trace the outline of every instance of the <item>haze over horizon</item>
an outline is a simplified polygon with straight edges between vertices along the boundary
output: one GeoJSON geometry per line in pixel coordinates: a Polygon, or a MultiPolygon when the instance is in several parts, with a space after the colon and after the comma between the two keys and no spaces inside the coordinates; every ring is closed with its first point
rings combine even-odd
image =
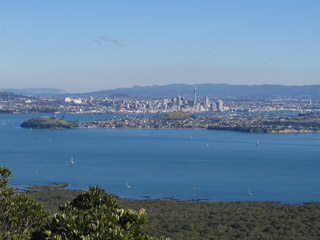
{"type": "Polygon", "coordinates": [[[176,84],[211,83],[225,83],[238,85],[249,84],[311,85],[320,83],[320,34],[318,30],[320,23],[320,2],[316,0],[300,1],[296,0],[270,1],[243,0],[214,1],[204,0],[148,1],[144,0],[130,1],[75,0],[71,1],[10,0],[1,0],[0,5],[0,88],[54,88],[63,89],[69,92],[84,92],[125,87],[176,84]]]}

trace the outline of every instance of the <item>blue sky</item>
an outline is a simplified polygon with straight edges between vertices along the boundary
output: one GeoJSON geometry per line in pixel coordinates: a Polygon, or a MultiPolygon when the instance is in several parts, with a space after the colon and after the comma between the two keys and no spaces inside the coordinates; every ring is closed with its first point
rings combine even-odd
{"type": "Polygon", "coordinates": [[[43,87],[62,88],[69,91],[78,92],[123,87],[184,83],[277,84],[291,85],[320,84],[320,0],[183,0],[37,0],[0,0],[0,88],[24,88],[43,87]]]}

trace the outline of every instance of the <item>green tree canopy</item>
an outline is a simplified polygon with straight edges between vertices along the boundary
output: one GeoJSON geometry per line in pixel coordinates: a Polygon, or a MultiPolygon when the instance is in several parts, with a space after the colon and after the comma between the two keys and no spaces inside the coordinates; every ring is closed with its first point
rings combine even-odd
{"type": "Polygon", "coordinates": [[[133,210],[122,208],[110,193],[106,193],[103,189],[97,187],[90,187],[87,192],[81,194],[72,201],[61,206],[58,213],[54,214],[53,218],[39,231],[34,234],[34,239],[79,239],[83,240],[96,239],[129,240],[136,240],[153,239],[142,232],[142,226],[146,221],[144,208],[137,212],[133,210]]]}
{"type": "Polygon", "coordinates": [[[33,200],[28,196],[24,194],[15,194],[14,189],[8,186],[9,182],[8,178],[12,175],[12,171],[4,167],[0,167],[0,239],[8,240],[6,239],[19,240],[32,239],[37,240],[41,239],[80,240],[103,240],[150,240],[155,238],[147,236],[143,231],[142,227],[146,220],[145,215],[145,210],[136,211],[122,208],[111,194],[98,187],[90,187],[87,192],[81,194],[72,201],[70,201],[59,207],[59,212],[52,215],[45,211],[41,205],[33,200]]]}
{"type": "Polygon", "coordinates": [[[42,206],[42,205],[31,199],[30,196],[23,194],[15,194],[13,188],[8,186],[9,182],[8,178],[12,175],[12,171],[5,167],[0,167],[0,239],[29,239],[32,232],[42,226],[47,221],[49,216],[42,206]]]}

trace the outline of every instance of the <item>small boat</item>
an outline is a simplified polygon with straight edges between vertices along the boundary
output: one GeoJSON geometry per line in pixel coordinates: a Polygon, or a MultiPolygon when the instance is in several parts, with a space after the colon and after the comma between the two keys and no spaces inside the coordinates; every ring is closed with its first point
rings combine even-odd
{"type": "Polygon", "coordinates": [[[247,193],[249,195],[247,196],[252,196],[253,194],[249,189],[247,193]]]}
{"type": "Polygon", "coordinates": [[[209,146],[208,142],[206,145],[207,149],[209,146]]]}
{"type": "Polygon", "coordinates": [[[127,181],[126,183],[126,188],[131,188],[131,187],[128,183],[127,181]]]}
{"type": "Polygon", "coordinates": [[[258,140],[256,143],[257,146],[260,144],[258,140]]]}
{"type": "Polygon", "coordinates": [[[75,164],[73,156],[70,161],[71,166],[72,165],[75,164]]]}

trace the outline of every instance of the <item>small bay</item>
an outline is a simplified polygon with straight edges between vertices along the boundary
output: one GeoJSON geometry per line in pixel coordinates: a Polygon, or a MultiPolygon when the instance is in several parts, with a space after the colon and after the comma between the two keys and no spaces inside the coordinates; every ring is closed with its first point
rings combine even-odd
{"type": "MultiPolygon", "coordinates": [[[[0,164],[8,167],[14,171],[10,182],[16,187],[22,188],[45,184],[68,183],[68,188],[85,190],[89,186],[97,185],[121,197],[143,199],[145,195],[155,199],[170,196],[180,199],[207,199],[211,201],[277,201],[285,203],[298,203],[320,201],[320,176],[320,133],[276,134],[260,134],[207,130],[185,129],[82,129],[61,130],[27,129],[20,128],[20,123],[41,114],[27,115],[0,114],[0,164]],[[74,159],[74,165],[69,162],[74,159]]],[[[65,119],[75,121],[86,121],[125,116],[113,115],[64,115],[65,119]]]]}

